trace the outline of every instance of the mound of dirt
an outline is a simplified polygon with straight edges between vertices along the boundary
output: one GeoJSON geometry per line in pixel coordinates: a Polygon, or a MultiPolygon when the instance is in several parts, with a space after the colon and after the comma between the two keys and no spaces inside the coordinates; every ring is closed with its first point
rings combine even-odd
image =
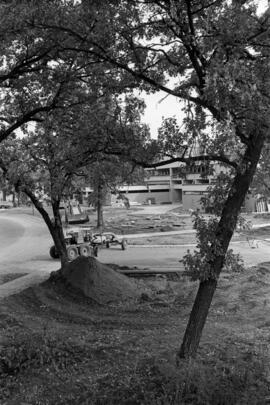
{"type": "Polygon", "coordinates": [[[83,257],[81,256],[76,259],[65,266],[62,273],[66,281],[73,287],[81,292],[87,297],[92,299],[99,304],[104,304],[120,302],[137,299],[141,296],[142,293],[135,282],[123,275],[118,273],[106,265],[101,263],[92,257],[83,257]]]}

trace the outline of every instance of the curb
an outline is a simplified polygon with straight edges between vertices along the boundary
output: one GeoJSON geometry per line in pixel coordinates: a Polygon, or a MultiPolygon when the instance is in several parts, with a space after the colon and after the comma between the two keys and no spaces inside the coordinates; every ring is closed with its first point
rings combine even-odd
{"type": "Polygon", "coordinates": [[[9,282],[5,283],[0,286],[0,299],[2,299],[14,294],[18,293],[34,285],[42,282],[48,279],[51,272],[45,271],[39,271],[36,273],[30,273],[24,276],[16,278],[16,279],[9,282]]]}

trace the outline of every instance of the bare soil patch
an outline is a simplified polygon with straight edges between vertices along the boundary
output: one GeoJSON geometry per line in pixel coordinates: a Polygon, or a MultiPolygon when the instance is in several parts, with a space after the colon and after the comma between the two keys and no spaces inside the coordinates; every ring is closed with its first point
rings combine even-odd
{"type": "Polygon", "coordinates": [[[0,390],[1,404],[10,405],[24,403],[36,405],[131,404],[251,404],[267,404],[270,397],[269,349],[270,263],[265,263],[239,274],[224,274],[222,278],[212,306],[196,361],[181,363],[179,370],[175,368],[174,356],[179,347],[197,286],[184,277],[168,281],[164,276],[139,281],[153,293],[143,295],[135,302],[101,305],[61,283],[44,283],[3,300],[0,311],[1,348],[0,363],[0,390]]]}
{"type": "MultiPolygon", "coordinates": [[[[151,236],[143,237],[129,238],[128,241],[129,245],[171,245],[171,246],[175,245],[196,244],[197,242],[195,231],[194,233],[188,233],[168,235],[160,235],[156,236],[154,232],[151,236]]],[[[262,227],[264,228],[253,229],[245,231],[237,232],[233,235],[232,242],[240,241],[248,241],[251,243],[256,239],[264,240],[266,238],[270,238],[270,227],[262,227]]]]}
{"type": "MultiPolygon", "coordinates": [[[[154,236],[156,232],[165,232],[179,230],[184,232],[193,229],[193,218],[190,213],[185,212],[181,207],[175,208],[161,215],[138,214],[136,211],[117,208],[106,207],[105,212],[105,224],[104,231],[111,231],[120,234],[129,234],[152,233],[152,237],[130,238],[128,242],[133,245],[167,245],[190,244],[196,243],[196,234],[186,233],[188,234],[154,236]]],[[[261,238],[270,237],[270,226],[265,228],[253,229],[235,232],[232,241],[251,241],[256,238],[261,238]]],[[[243,215],[246,221],[253,225],[266,223],[270,222],[270,214],[249,213],[243,215]]],[[[92,212],[90,219],[91,223],[95,224],[95,213],[92,212]]]]}
{"type": "Polygon", "coordinates": [[[131,245],[176,245],[191,244],[195,244],[196,242],[196,234],[180,234],[168,235],[156,236],[153,232],[153,235],[145,237],[141,237],[131,238],[128,239],[128,244],[131,245]]]}
{"type": "MultiPolygon", "coordinates": [[[[148,244],[151,245],[157,244],[166,245],[189,244],[196,243],[196,234],[186,234],[167,236],[155,236],[156,232],[174,231],[177,230],[184,231],[193,229],[193,219],[190,213],[183,210],[181,206],[176,208],[171,209],[168,206],[168,211],[164,214],[156,215],[142,214],[143,207],[133,207],[129,209],[123,208],[114,208],[108,206],[104,208],[104,219],[105,221],[104,232],[110,231],[122,235],[129,234],[152,233],[153,236],[146,238],[129,239],[129,244],[140,245],[148,244]]],[[[270,237],[270,227],[266,228],[246,231],[236,232],[233,238],[234,241],[258,238],[270,237]]],[[[270,223],[270,213],[242,213],[244,218],[253,225],[258,224],[270,223]]],[[[90,219],[89,226],[93,228],[93,232],[96,232],[96,212],[89,210],[88,213],[90,219]]],[[[26,213],[33,216],[33,208],[26,208],[13,209],[11,213],[26,213]]],[[[35,211],[35,216],[41,216],[35,211]]]]}
{"type": "MultiPolygon", "coordinates": [[[[133,211],[117,209],[105,209],[105,225],[104,230],[112,231],[119,234],[126,234],[152,232],[160,232],[176,230],[192,229],[192,218],[189,216],[180,217],[169,211],[167,213],[158,215],[141,214],[137,214],[133,211]]],[[[90,221],[95,222],[95,216],[92,215],[90,221]]]]}

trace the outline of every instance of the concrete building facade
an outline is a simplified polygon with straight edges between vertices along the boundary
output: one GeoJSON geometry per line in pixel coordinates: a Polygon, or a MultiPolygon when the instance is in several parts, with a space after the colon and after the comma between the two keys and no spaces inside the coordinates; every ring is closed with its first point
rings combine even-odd
{"type": "MultiPolygon", "coordinates": [[[[193,209],[198,208],[200,204],[199,202],[202,196],[207,193],[207,189],[214,181],[214,176],[207,173],[207,167],[202,163],[198,163],[188,167],[186,167],[178,162],[175,162],[152,169],[147,169],[143,185],[129,186],[123,186],[119,188],[120,193],[125,194],[131,202],[148,203],[156,203],[160,204],[164,203],[182,203],[184,209],[193,209]]],[[[221,170],[217,167],[214,174],[221,170]]]]}
{"type": "MultiPolygon", "coordinates": [[[[123,186],[119,188],[119,192],[124,194],[128,198],[130,202],[135,202],[143,204],[159,204],[182,203],[184,210],[201,208],[200,200],[203,196],[208,194],[208,187],[215,184],[216,175],[227,170],[219,164],[214,165],[213,169],[210,173],[207,165],[202,162],[198,162],[190,166],[186,166],[178,162],[175,162],[152,169],[147,169],[143,185],[123,186]]],[[[256,211],[256,203],[255,198],[250,195],[246,198],[245,207],[246,211],[256,211]]]]}

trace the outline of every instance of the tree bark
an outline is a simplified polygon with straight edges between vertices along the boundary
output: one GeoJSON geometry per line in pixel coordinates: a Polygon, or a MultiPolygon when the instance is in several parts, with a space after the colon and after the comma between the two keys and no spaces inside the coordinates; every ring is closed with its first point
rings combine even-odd
{"type": "Polygon", "coordinates": [[[61,269],[67,264],[68,260],[65,239],[60,215],[59,210],[60,201],[52,201],[52,206],[54,217],[54,223],[50,218],[48,212],[44,209],[42,205],[35,196],[28,188],[23,186],[21,189],[30,199],[38,211],[41,215],[48,228],[51,235],[57,251],[59,255],[61,263],[61,269]]]}
{"type": "Polygon", "coordinates": [[[97,194],[97,228],[102,229],[104,226],[103,209],[103,189],[102,185],[98,185],[97,194]]]}
{"type": "Polygon", "coordinates": [[[20,192],[18,192],[17,195],[17,206],[20,207],[20,192]]]}
{"type": "Polygon", "coordinates": [[[7,195],[7,193],[4,186],[2,190],[3,196],[3,201],[6,201],[7,195]]]}
{"type": "Polygon", "coordinates": [[[205,281],[201,281],[199,287],[193,306],[185,332],[182,344],[177,354],[177,363],[180,358],[187,358],[195,356],[199,345],[202,333],[217,285],[217,281],[222,270],[227,250],[237,223],[237,219],[252,181],[260,156],[264,143],[265,135],[258,132],[254,136],[246,150],[241,166],[236,174],[227,199],[225,203],[217,229],[215,241],[212,245],[213,251],[215,251],[215,245],[218,246],[218,253],[215,253],[211,263],[213,277],[209,278],[205,281]]]}
{"type": "Polygon", "coordinates": [[[54,217],[54,223],[53,225],[46,211],[43,207],[42,208],[44,212],[46,212],[46,220],[43,215],[43,217],[49,229],[53,239],[56,249],[59,254],[61,263],[61,268],[63,268],[65,264],[67,264],[68,261],[66,245],[65,240],[62,223],[61,217],[59,211],[59,209],[60,201],[52,201],[52,206],[54,217]],[[49,219],[49,222],[46,221],[49,219]]]}
{"type": "Polygon", "coordinates": [[[13,207],[17,206],[16,205],[16,192],[14,192],[16,191],[12,192],[12,199],[13,207]]]}
{"type": "Polygon", "coordinates": [[[201,282],[195,299],[186,330],[182,345],[178,354],[179,358],[191,357],[195,355],[199,344],[208,313],[217,284],[217,280],[206,280],[208,281],[201,282]]]}

